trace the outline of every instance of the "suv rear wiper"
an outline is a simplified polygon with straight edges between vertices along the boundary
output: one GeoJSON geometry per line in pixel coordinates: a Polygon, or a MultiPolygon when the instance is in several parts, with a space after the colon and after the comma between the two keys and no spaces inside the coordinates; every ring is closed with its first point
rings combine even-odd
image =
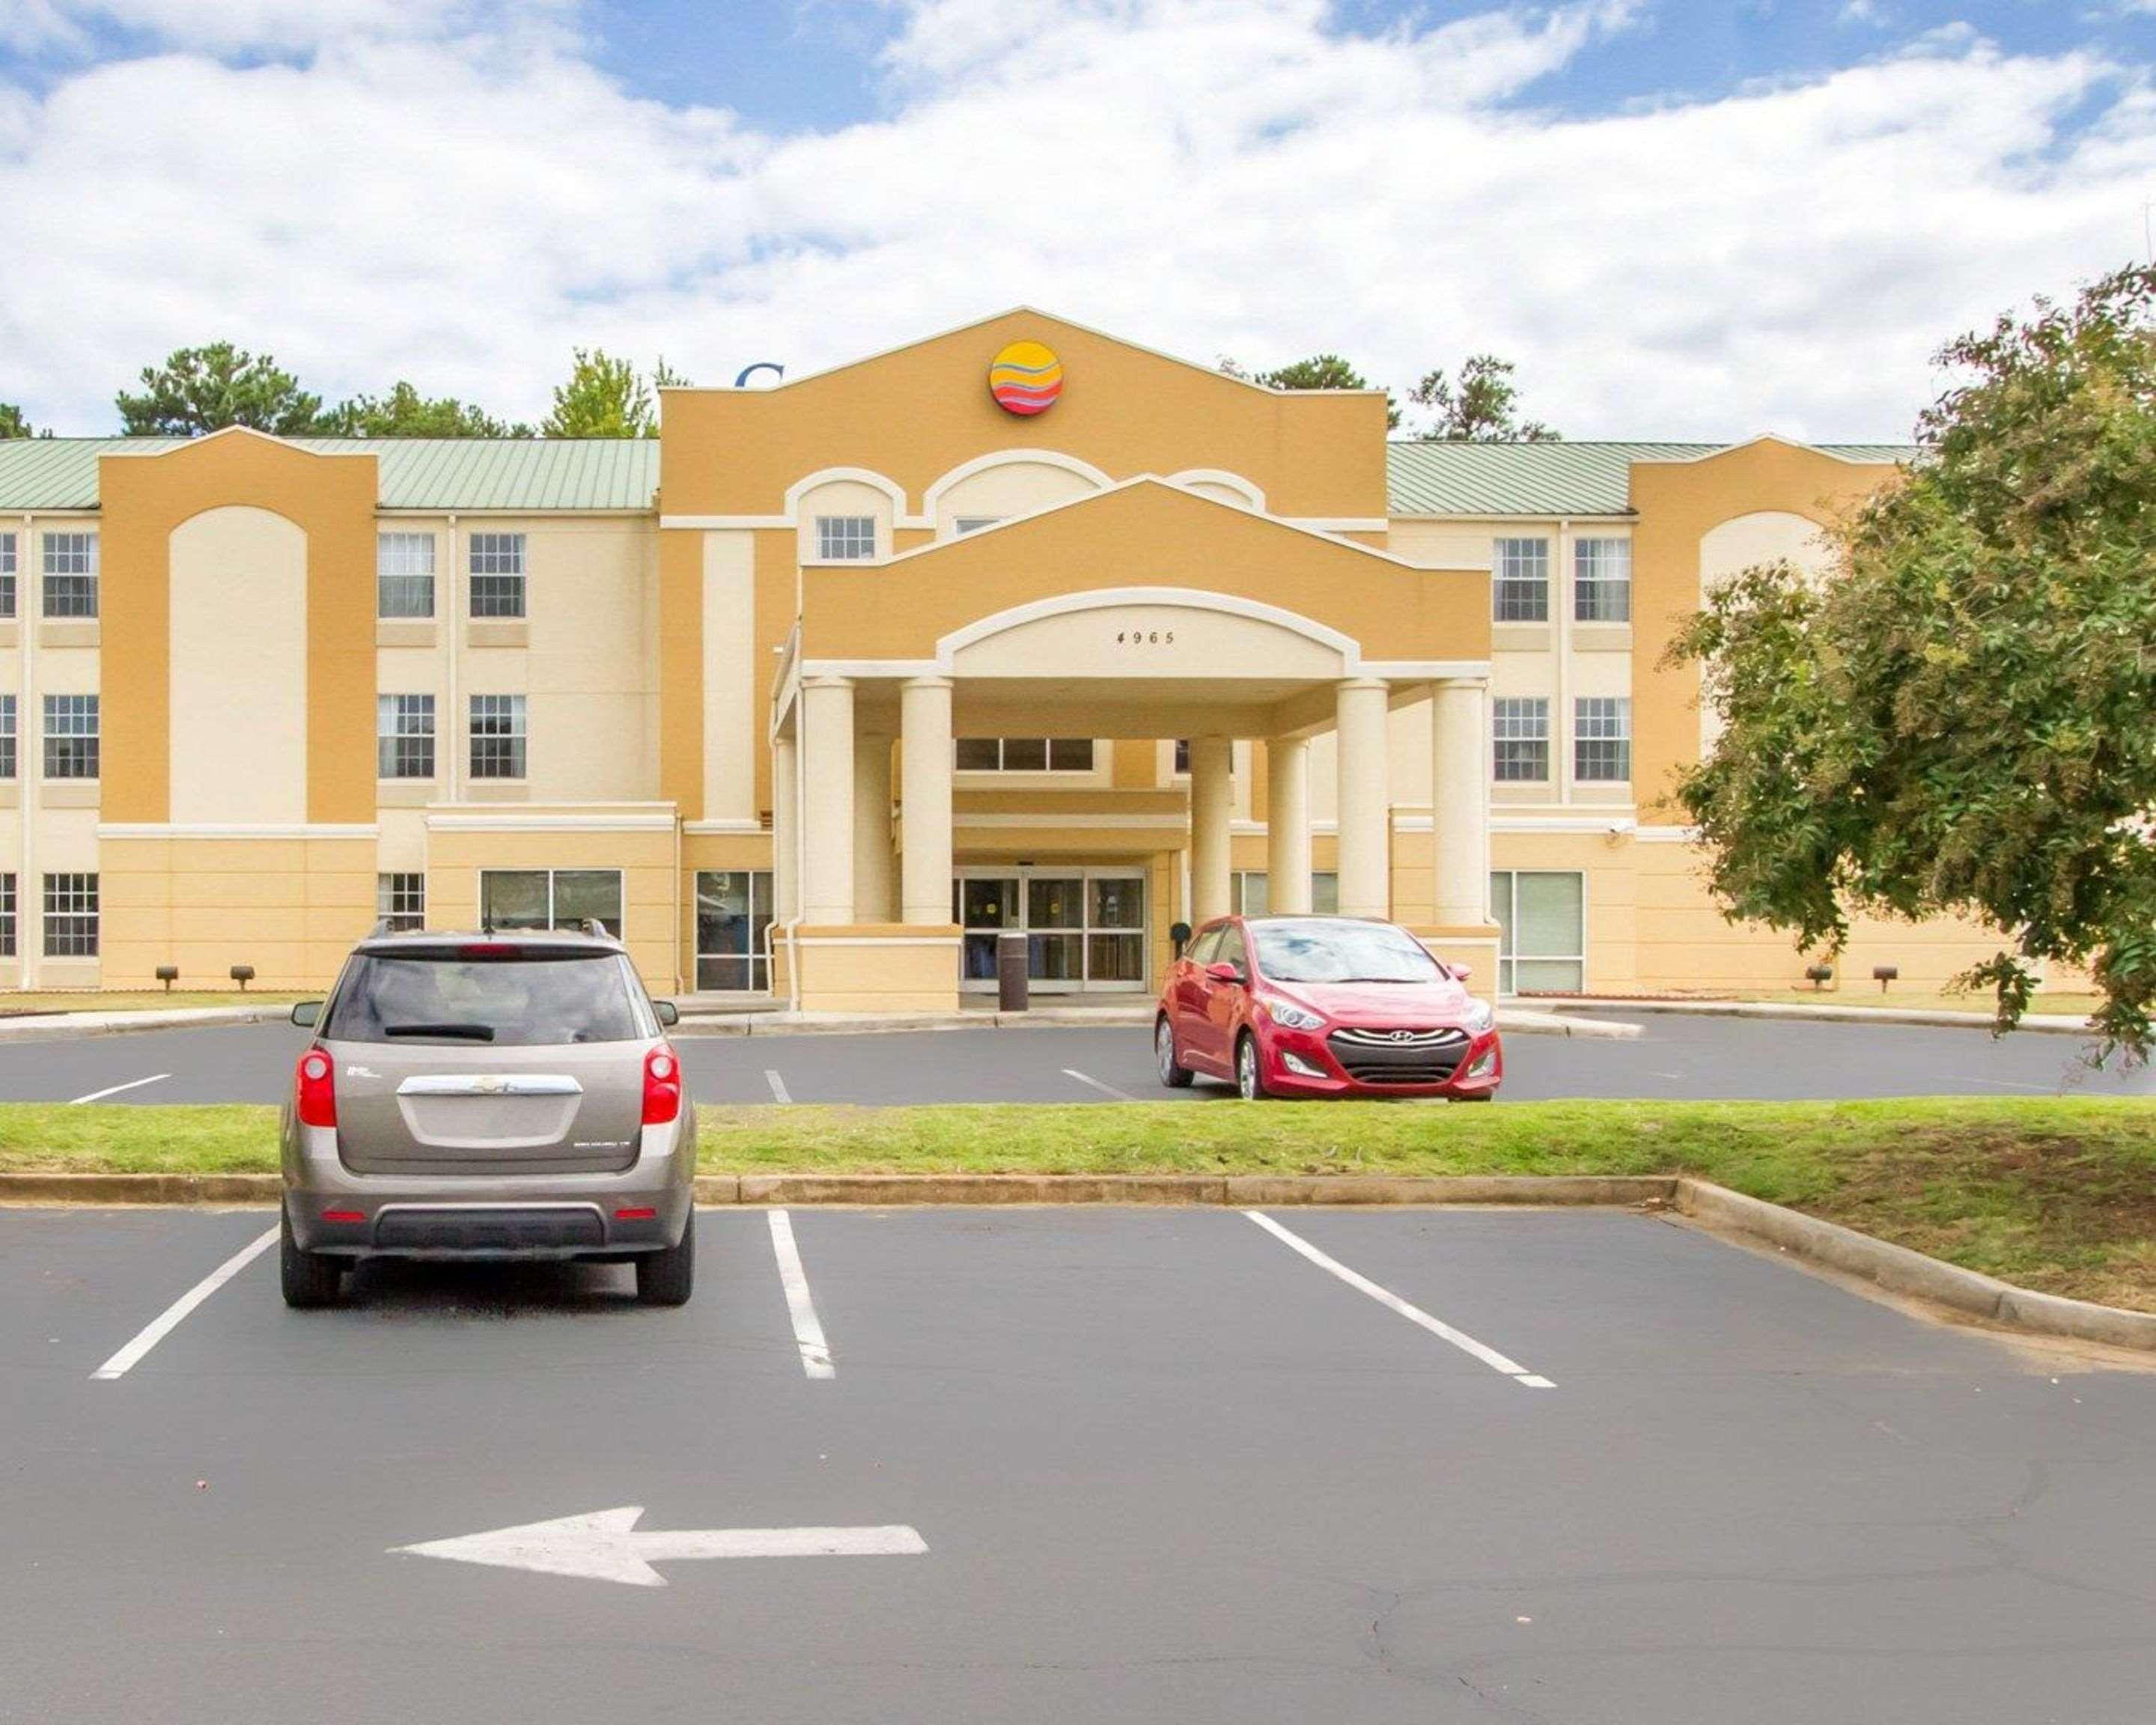
{"type": "Polygon", "coordinates": [[[459,1039],[491,1042],[496,1034],[493,1027],[483,1024],[447,1022],[388,1024],[382,1028],[387,1037],[431,1037],[459,1039]]]}

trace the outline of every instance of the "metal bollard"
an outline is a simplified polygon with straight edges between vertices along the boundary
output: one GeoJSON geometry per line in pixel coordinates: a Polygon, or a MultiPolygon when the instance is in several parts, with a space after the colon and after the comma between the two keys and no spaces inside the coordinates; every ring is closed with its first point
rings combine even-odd
{"type": "Polygon", "coordinates": [[[999,1010],[1014,1012],[1029,1009],[1029,937],[1022,932],[1003,931],[997,937],[997,970],[999,1010]]]}

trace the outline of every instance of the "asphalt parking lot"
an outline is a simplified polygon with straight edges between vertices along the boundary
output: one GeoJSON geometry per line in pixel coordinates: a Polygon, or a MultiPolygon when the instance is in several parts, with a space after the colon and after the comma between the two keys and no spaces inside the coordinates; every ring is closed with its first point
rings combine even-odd
{"type": "MultiPolygon", "coordinates": [[[[2083,1045],[2072,1038],[2025,1032],[1995,1040],[1984,1029],[1651,1014],[1637,1016],[1646,1034],[1630,1041],[1513,1034],[1506,1039],[1507,1097],[1793,1098],[1945,1094],[2156,1094],[2156,1070],[2092,1071],[2081,1060],[2083,1045]]],[[[1147,1032],[1140,1026],[1054,1027],[883,1034],[680,1037],[679,1043],[694,1096],[705,1102],[929,1103],[947,1101],[1225,1101],[1232,1092],[1209,1084],[1171,1092],[1157,1081],[1147,1032]]],[[[284,1097],[307,1031],[270,1023],[0,1044],[0,1101],[157,1102],[275,1101],[284,1097]]]]}
{"type": "Polygon", "coordinates": [[[191,1286],[263,1235],[266,1213],[0,1211],[0,1720],[32,1722],[701,1720],[1654,1722],[1888,1720],[2141,1725],[2155,1688],[2156,1374],[2071,1368],[1976,1333],[1938,1327],[1669,1220],[1619,1212],[1276,1212],[1292,1241],[1234,1210],[793,1211],[789,1218],[829,1367],[816,1377],[779,1280],[769,1212],[703,1212],[698,1299],[679,1312],[634,1308],[624,1269],[370,1267],[344,1309],[291,1314],[278,1302],[273,1251],[256,1254],[114,1377],[92,1376],[191,1286]],[[573,1517],[583,1523],[434,1557],[401,1548],[573,1517]],[[1450,1337],[1350,1286],[1293,1242],[1367,1278],[1450,1337]],[[756,1556],[823,1543],[857,1554],[756,1556]]]}

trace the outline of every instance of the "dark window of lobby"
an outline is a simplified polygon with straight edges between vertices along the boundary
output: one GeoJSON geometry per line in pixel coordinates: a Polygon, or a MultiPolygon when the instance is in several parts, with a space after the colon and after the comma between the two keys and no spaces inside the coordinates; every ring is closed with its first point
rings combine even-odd
{"type": "Polygon", "coordinates": [[[1089,738],[961,738],[957,740],[956,767],[962,771],[1084,773],[1094,768],[1095,742],[1089,738]]]}
{"type": "Polygon", "coordinates": [[[586,918],[596,918],[609,934],[619,938],[622,927],[622,874],[616,870],[483,870],[480,875],[480,903],[483,927],[490,930],[526,929],[578,929],[586,918]]]}
{"type": "Polygon", "coordinates": [[[696,913],[695,988],[699,991],[767,993],[770,986],[764,934],[773,919],[773,875],[769,870],[699,870],[696,876],[696,913]]]}

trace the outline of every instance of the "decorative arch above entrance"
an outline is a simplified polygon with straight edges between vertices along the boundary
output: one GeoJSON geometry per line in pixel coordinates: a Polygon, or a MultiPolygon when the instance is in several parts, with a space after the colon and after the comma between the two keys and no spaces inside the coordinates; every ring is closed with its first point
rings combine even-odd
{"type": "Polygon", "coordinates": [[[998,677],[1332,680],[1361,675],[1360,644],[1337,630],[1271,604],[1214,592],[1170,587],[1124,587],[1058,595],[998,612],[940,638],[937,664],[945,675],[998,677]]]}

